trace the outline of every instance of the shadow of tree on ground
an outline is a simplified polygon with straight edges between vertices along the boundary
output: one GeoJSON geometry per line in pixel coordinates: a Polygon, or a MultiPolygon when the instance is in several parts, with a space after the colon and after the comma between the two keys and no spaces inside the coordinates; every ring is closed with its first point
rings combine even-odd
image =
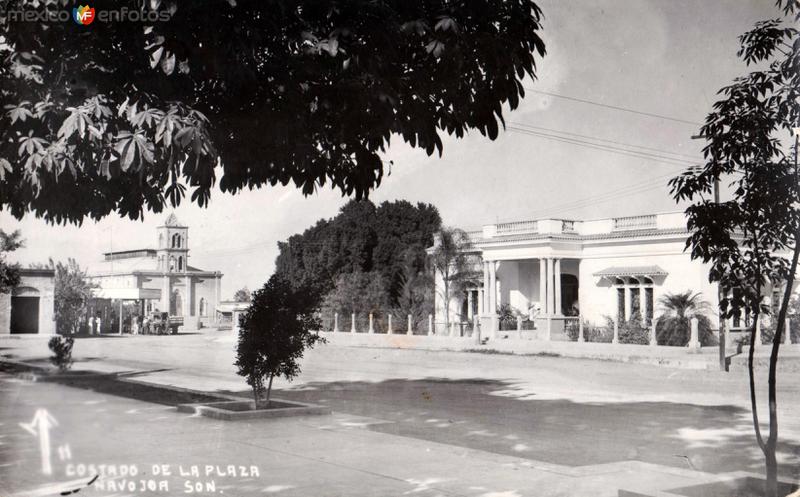
{"type": "MultiPolygon", "coordinates": [[[[418,380],[390,380],[378,382],[338,382],[306,384],[299,388],[277,391],[276,397],[323,404],[339,412],[388,420],[394,422],[370,425],[371,430],[564,465],[577,466],[633,460],[717,473],[741,470],[762,473],[764,463],[753,434],[749,411],[733,406],[704,406],[666,402],[597,402],[581,403],[568,400],[537,399],[534,391],[519,397],[508,394],[516,387],[513,382],[481,379],[454,380],[433,378],[418,380]]],[[[800,476],[800,443],[784,439],[778,448],[783,460],[781,476],[795,478],[800,476]]],[[[247,396],[248,391],[233,394],[247,396]]]]}

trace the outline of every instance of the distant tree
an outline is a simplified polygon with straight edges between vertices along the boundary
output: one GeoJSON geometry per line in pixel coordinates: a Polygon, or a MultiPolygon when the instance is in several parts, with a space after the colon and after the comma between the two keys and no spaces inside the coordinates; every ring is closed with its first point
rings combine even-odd
{"type": "Polygon", "coordinates": [[[64,334],[72,334],[79,331],[80,317],[86,314],[87,305],[92,296],[92,290],[98,286],[89,281],[85,272],[74,259],[70,258],[66,264],[60,262],[55,265],[56,272],[55,279],[55,292],[54,297],[57,332],[64,334]]]}
{"type": "Polygon", "coordinates": [[[688,291],[680,293],[670,293],[663,295],[658,301],[664,313],[656,320],[656,336],[658,345],[677,346],[686,346],[689,342],[691,331],[690,319],[694,317],[698,320],[698,339],[702,345],[709,345],[714,343],[714,337],[710,321],[705,314],[710,309],[710,305],[702,299],[701,294],[688,291]]]}
{"type": "Polygon", "coordinates": [[[463,230],[451,228],[444,228],[437,233],[436,238],[431,254],[431,265],[442,280],[442,289],[440,294],[443,304],[445,329],[449,328],[450,301],[453,296],[463,291],[467,283],[474,279],[475,273],[473,267],[476,262],[470,256],[467,250],[471,244],[469,237],[463,230]]]}
{"type": "Polygon", "coordinates": [[[778,432],[776,370],[789,302],[793,291],[800,252],[800,173],[798,166],[798,127],[800,123],[800,31],[796,28],[800,18],[800,2],[796,0],[777,0],[784,16],[757,23],[753,29],[740,36],[739,56],[749,65],[760,68],[738,78],[719,92],[722,96],[706,119],[700,133],[706,140],[704,166],[687,171],[671,181],[675,200],[695,202],[686,209],[690,234],[687,244],[693,257],[711,264],[709,278],[721,286],[720,310],[729,318],[745,309],[753,316],[748,357],[749,382],[753,423],[757,443],[766,458],[766,497],[776,497],[778,468],[777,455],[778,432]],[[784,287],[770,354],[768,384],[769,434],[764,439],[759,421],[753,365],[756,330],[761,312],[770,312],[763,304],[764,287],[784,287]],[[710,201],[713,185],[722,178],[730,178],[731,199],[720,203],[710,201]],[[791,136],[795,149],[784,142],[791,136]]]}
{"type": "Polygon", "coordinates": [[[89,281],[85,270],[81,269],[75,259],[69,258],[66,264],[60,262],[55,263],[51,257],[47,264],[32,264],[31,267],[46,268],[55,270],[54,293],[54,300],[56,327],[57,334],[73,334],[80,331],[80,318],[86,315],[87,305],[93,296],[92,291],[97,285],[89,281]]]}
{"type": "Polygon", "coordinates": [[[233,300],[236,302],[251,302],[251,293],[249,289],[245,286],[234,293],[233,300]]]}
{"type": "Polygon", "coordinates": [[[415,205],[403,200],[392,202],[384,202],[377,206],[369,201],[352,201],[345,204],[334,218],[320,221],[300,234],[291,236],[287,241],[279,243],[279,254],[276,260],[276,272],[297,285],[314,288],[324,296],[332,291],[341,275],[348,274],[378,272],[381,276],[387,300],[395,301],[402,283],[402,273],[407,262],[410,258],[417,272],[425,269],[425,249],[433,244],[433,234],[441,227],[441,219],[435,206],[420,203],[415,205]]]}
{"type": "Polygon", "coordinates": [[[320,328],[320,322],[315,316],[319,303],[318,296],[307,289],[298,289],[279,275],[273,275],[263,287],[253,293],[251,305],[240,318],[240,327],[235,365],[238,369],[237,374],[244,377],[253,390],[254,405],[257,409],[262,393],[266,390],[266,406],[269,407],[273,377],[282,376],[290,381],[300,373],[299,361],[305,349],[325,340],[314,332],[320,328]]]}
{"type": "Polygon", "coordinates": [[[516,108],[524,94],[523,79],[536,77],[536,59],[545,55],[539,7],[530,0],[423,1],[391,0],[203,0],[97,0],[91,4],[99,13],[126,8],[149,23],[110,19],[84,27],[65,22],[29,21],[13,13],[33,9],[68,15],[71,1],[6,0],[0,14],[0,101],[5,107],[0,119],[0,207],[18,217],[30,212],[54,222],[80,222],[86,218],[99,219],[113,212],[136,219],[146,210],[159,212],[168,204],[177,205],[191,188],[191,201],[205,207],[216,183],[223,192],[236,193],[245,188],[294,183],[306,196],[327,185],[360,199],[380,183],[388,166],[381,158],[393,137],[427,153],[442,152],[442,133],[461,138],[472,129],[495,140],[503,123],[503,110],[516,108]]]}
{"type": "Polygon", "coordinates": [[[9,234],[0,229],[0,294],[9,293],[13,288],[19,284],[20,278],[20,268],[19,264],[9,264],[6,260],[6,254],[15,250],[23,246],[20,231],[15,231],[9,234]]]}

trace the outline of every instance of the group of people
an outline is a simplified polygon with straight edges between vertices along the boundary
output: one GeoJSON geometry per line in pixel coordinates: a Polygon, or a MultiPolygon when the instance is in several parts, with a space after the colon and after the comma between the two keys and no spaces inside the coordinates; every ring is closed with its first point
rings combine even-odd
{"type": "Polygon", "coordinates": [[[126,316],[123,321],[123,333],[129,333],[134,335],[143,334],[161,334],[168,333],[168,329],[166,325],[166,312],[161,316],[157,315],[153,315],[152,319],[146,315],[138,315],[138,314],[126,316]]]}
{"type": "MultiPolygon", "coordinates": [[[[162,313],[163,315],[154,314],[151,318],[146,315],[132,314],[127,315],[123,318],[122,325],[122,333],[137,335],[140,334],[163,334],[169,332],[167,321],[166,313],[162,313]]],[[[87,316],[81,319],[80,328],[79,332],[85,333],[89,335],[99,335],[103,332],[119,333],[119,321],[117,315],[112,312],[109,317],[108,322],[104,322],[99,311],[96,316],[87,316]]]]}

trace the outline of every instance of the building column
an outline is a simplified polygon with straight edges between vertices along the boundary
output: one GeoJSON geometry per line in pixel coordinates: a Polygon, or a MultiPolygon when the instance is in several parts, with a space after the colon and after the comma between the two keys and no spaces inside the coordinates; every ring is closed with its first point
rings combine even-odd
{"type": "Polygon", "coordinates": [[[164,275],[162,279],[162,286],[160,308],[160,312],[170,312],[170,295],[171,297],[170,279],[168,275],[164,275]]]}
{"type": "Polygon", "coordinates": [[[195,315],[192,303],[193,302],[192,287],[192,281],[190,276],[186,276],[184,280],[185,280],[186,294],[186,299],[185,316],[190,317],[195,315]]]}
{"type": "Polygon", "coordinates": [[[483,315],[485,314],[484,307],[484,296],[483,298],[484,288],[483,290],[482,288],[477,290],[478,308],[478,315],[483,315]]]}
{"type": "Polygon", "coordinates": [[[491,315],[495,315],[497,312],[497,294],[496,265],[495,261],[490,261],[489,266],[489,285],[490,289],[489,294],[489,306],[488,313],[491,315]]]}
{"type": "Polygon", "coordinates": [[[221,298],[221,276],[218,272],[215,277],[215,302],[214,304],[215,316],[218,315],[216,311],[219,305],[221,298]]]}
{"type": "Polygon", "coordinates": [[[547,258],[548,273],[548,277],[547,284],[548,282],[547,301],[547,315],[555,315],[555,302],[554,279],[553,277],[554,273],[554,258],[547,258]]]}
{"type": "Polygon", "coordinates": [[[554,315],[562,315],[561,276],[561,259],[555,259],[555,270],[554,274],[555,284],[554,288],[555,288],[554,294],[555,300],[554,315]]]}
{"type": "Polygon", "coordinates": [[[628,284],[624,284],[624,313],[623,320],[627,321],[631,318],[632,304],[632,294],[633,288],[628,284]]]}
{"type": "Polygon", "coordinates": [[[547,314],[547,274],[546,259],[540,257],[540,269],[539,280],[540,286],[539,293],[540,311],[540,315],[544,315],[547,314]]]}
{"type": "Polygon", "coordinates": [[[481,304],[481,315],[489,315],[490,295],[490,291],[489,262],[484,260],[483,267],[483,296],[481,304]]]}
{"type": "Polygon", "coordinates": [[[639,311],[640,317],[643,325],[647,322],[647,291],[644,286],[640,282],[639,287],[639,311]]]}

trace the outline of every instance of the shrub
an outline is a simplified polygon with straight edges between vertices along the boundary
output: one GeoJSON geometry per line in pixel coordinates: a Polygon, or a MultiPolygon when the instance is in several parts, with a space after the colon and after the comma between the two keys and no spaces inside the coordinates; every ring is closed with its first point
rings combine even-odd
{"type": "MultiPolygon", "coordinates": [[[[613,322],[610,318],[606,317],[606,326],[599,326],[584,320],[584,338],[586,342],[605,343],[610,343],[613,338],[613,322]]],[[[567,337],[572,341],[577,341],[579,334],[579,327],[577,319],[566,322],[565,330],[567,337]]]]}
{"type": "Polygon", "coordinates": [[[664,295],[659,301],[665,313],[656,320],[656,336],[658,345],[677,346],[686,346],[689,342],[691,334],[691,317],[698,318],[698,337],[701,345],[705,346],[717,344],[717,339],[713,333],[710,320],[703,314],[710,306],[703,300],[699,293],[694,293],[688,291],[681,293],[664,295]]]}
{"type": "Polygon", "coordinates": [[[499,329],[502,331],[516,330],[517,326],[517,315],[509,304],[501,304],[497,309],[499,325],[499,329]]]}
{"type": "Polygon", "coordinates": [[[625,322],[621,322],[618,329],[619,343],[631,344],[648,345],[650,342],[650,330],[642,325],[641,320],[635,317],[625,322]]]}
{"type": "MultiPolygon", "coordinates": [[[[577,341],[580,334],[579,325],[578,320],[570,320],[565,322],[565,333],[570,341],[577,341]]],[[[584,321],[584,333],[588,326],[588,322],[584,321]]]]}
{"type": "Polygon", "coordinates": [[[71,337],[55,336],[49,340],[48,345],[49,349],[55,354],[50,358],[51,363],[58,367],[61,372],[65,371],[69,369],[73,363],[72,356],[72,350],[74,343],[74,339],[71,337]]]}

